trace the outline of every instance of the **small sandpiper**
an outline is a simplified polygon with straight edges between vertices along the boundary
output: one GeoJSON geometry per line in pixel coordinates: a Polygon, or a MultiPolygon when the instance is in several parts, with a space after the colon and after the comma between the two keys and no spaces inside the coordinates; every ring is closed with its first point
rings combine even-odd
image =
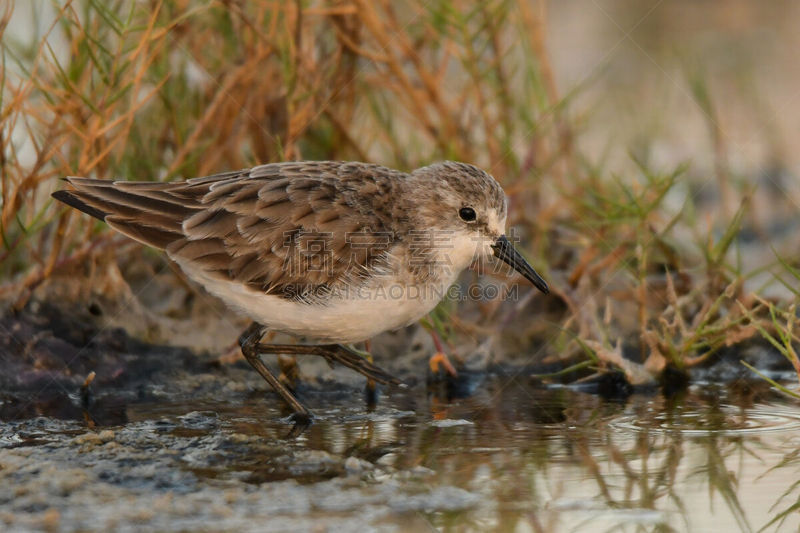
{"type": "Polygon", "coordinates": [[[409,325],[430,312],[445,295],[462,270],[478,259],[494,255],[513,268],[546,294],[549,287],[505,237],[507,206],[505,194],[493,177],[473,165],[450,161],[433,164],[408,173],[361,162],[303,161],[270,164],[172,183],[115,181],[70,177],[66,179],[73,189],[54,192],[54,198],[105,222],[116,230],[144,244],[163,250],[190,278],[255,322],[240,335],[239,342],[244,357],[295,411],[295,421],[311,420],[309,412],[263,363],[259,354],[314,354],[349,367],[384,385],[401,383],[345,345],[369,339],[379,333],[409,325]],[[305,337],[318,344],[265,344],[260,341],[268,329],[305,337]]]}

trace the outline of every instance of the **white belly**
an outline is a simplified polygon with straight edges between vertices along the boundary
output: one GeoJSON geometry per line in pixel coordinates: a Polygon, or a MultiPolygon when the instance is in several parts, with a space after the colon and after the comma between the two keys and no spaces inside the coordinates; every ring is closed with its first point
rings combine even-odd
{"type": "Polygon", "coordinates": [[[405,285],[395,279],[376,287],[341,291],[323,303],[308,303],[286,299],[278,295],[264,293],[233,282],[212,277],[200,270],[181,265],[188,275],[230,306],[269,329],[300,336],[306,336],[322,344],[333,343],[351,343],[366,340],[384,331],[400,328],[416,321],[431,311],[445,295],[455,276],[437,283],[429,283],[423,286],[405,285]]]}
{"type": "Polygon", "coordinates": [[[436,270],[430,279],[421,284],[409,284],[410,277],[399,258],[407,256],[399,252],[397,266],[371,281],[367,287],[340,290],[320,303],[308,303],[284,298],[275,294],[268,294],[228,280],[214,277],[179,258],[173,258],[189,276],[232,307],[269,329],[313,339],[319,343],[352,343],[368,339],[382,332],[409,325],[427,314],[439,303],[462,270],[467,267],[476,253],[476,240],[470,235],[455,235],[446,251],[447,267],[436,270]]]}

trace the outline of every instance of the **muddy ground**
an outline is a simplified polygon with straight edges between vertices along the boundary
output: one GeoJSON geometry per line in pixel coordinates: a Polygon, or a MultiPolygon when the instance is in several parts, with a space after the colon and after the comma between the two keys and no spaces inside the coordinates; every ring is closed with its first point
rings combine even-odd
{"type": "MultiPolygon", "coordinates": [[[[297,393],[317,416],[314,426],[294,438],[287,412],[260,377],[241,359],[137,340],[120,328],[108,327],[92,307],[67,308],[31,300],[20,312],[7,311],[0,321],[0,356],[3,366],[0,389],[0,523],[13,530],[264,530],[401,530],[448,526],[451,522],[480,530],[481,516],[505,516],[509,502],[483,493],[497,481],[454,483],[446,465],[431,460],[450,449],[465,456],[503,448],[508,429],[522,425],[545,442],[569,427],[594,424],[588,413],[622,409],[631,393],[641,393],[652,400],[665,397],[658,387],[636,391],[619,376],[568,387],[531,376],[537,369],[494,364],[475,370],[463,369],[459,379],[427,383],[425,338],[411,330],[402,333],[420,346],[384,365],[411,385],[407,390],[379,390],[377,405],[367,405],[363,378],[346,369],[329,369],[324,361],[304,359],[300,365],[304,376],[297,393]],[[91,371],[97,376],[88,388],[81,388],[91,371]],[[470,437],[477,430],[484,438],[470,437]]],[[[722,378],[755,391],[744,396],[769,394],[763,383],[738,381],[748,373],[735,357],[722,355],[714,365],[696,371],[692,379],[699,382],[722,378]]],[[[776,378],[791,375],[783,359],[759,346],[746,356],[776,378]]],[[[680,378],[668,395],[683,394],[693,386],[680,378]]]]}

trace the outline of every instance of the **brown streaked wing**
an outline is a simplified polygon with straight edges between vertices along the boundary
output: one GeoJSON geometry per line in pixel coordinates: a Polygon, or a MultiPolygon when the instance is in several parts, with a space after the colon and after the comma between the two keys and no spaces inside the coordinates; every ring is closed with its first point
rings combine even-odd
{"type": "Polygon", "coordinates": [[[334,285],[343,282],[348,275],[363,276],[380,260],[381,252],[387,248],[393,216],[391,199],[405,174],[375,165],[361,163],[328,161],[276,163],[179,182],[117,182],[80,178],[67,178],[73,189],[56,197],[94,216],[105,219],[113,228],[143,243],[166,250],[170,258],[186,261],[216,276],[245,283],[263,290],[277,291],[282,286],[334,285]]]}
{"type": "Polygon", "coordinates": [[[392,213],[376,208],[375,195],[391,194],[401,173],[373,165],[331,162],[303,163],[266,164],[234,177],[214,182],[202,200],[204,209],[183,224],[187,240],[174,243],[166,250],[172,258],[189,260],[205,270],[265,291],[280,293],[282,287],[333,286],[346,280],[347,276],[362,277],[381,259],[381,252],[388,248],[392,213]],[[215,249],[221,244],[230,261],[227,269],[220,270],[216,255],[213,261],[203,259],[189,246],[192,241],[213,240],[215,249]],[[347,236],[358,234],[354,242],[347,236]]]}
{"type": "Polygon", "coordinates": [[[135,182],[103,180],[75,177],[66,178],[72,189],[57,192],[54,197],[95,217],[108,222],[111,227],[140,242],[162,249],[183,236],[182,222],[203,209],[202,198],[213,184],[243,175],[242,170],[181,182],[162,183],[156,182],[135,182]]]}

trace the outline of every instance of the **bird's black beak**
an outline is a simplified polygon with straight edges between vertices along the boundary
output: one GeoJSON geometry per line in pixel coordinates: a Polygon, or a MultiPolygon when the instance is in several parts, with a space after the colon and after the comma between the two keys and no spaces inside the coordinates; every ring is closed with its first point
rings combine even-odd
{"type": "Polygon", "coordinates": [[[503,261],[521,274],[535,286],[545,294],[549,293],[549,289],[547,283],[519,253],[505,236],[506,235],[502,235],[491,245],[494,251],[494,255],[503,261]]]}

